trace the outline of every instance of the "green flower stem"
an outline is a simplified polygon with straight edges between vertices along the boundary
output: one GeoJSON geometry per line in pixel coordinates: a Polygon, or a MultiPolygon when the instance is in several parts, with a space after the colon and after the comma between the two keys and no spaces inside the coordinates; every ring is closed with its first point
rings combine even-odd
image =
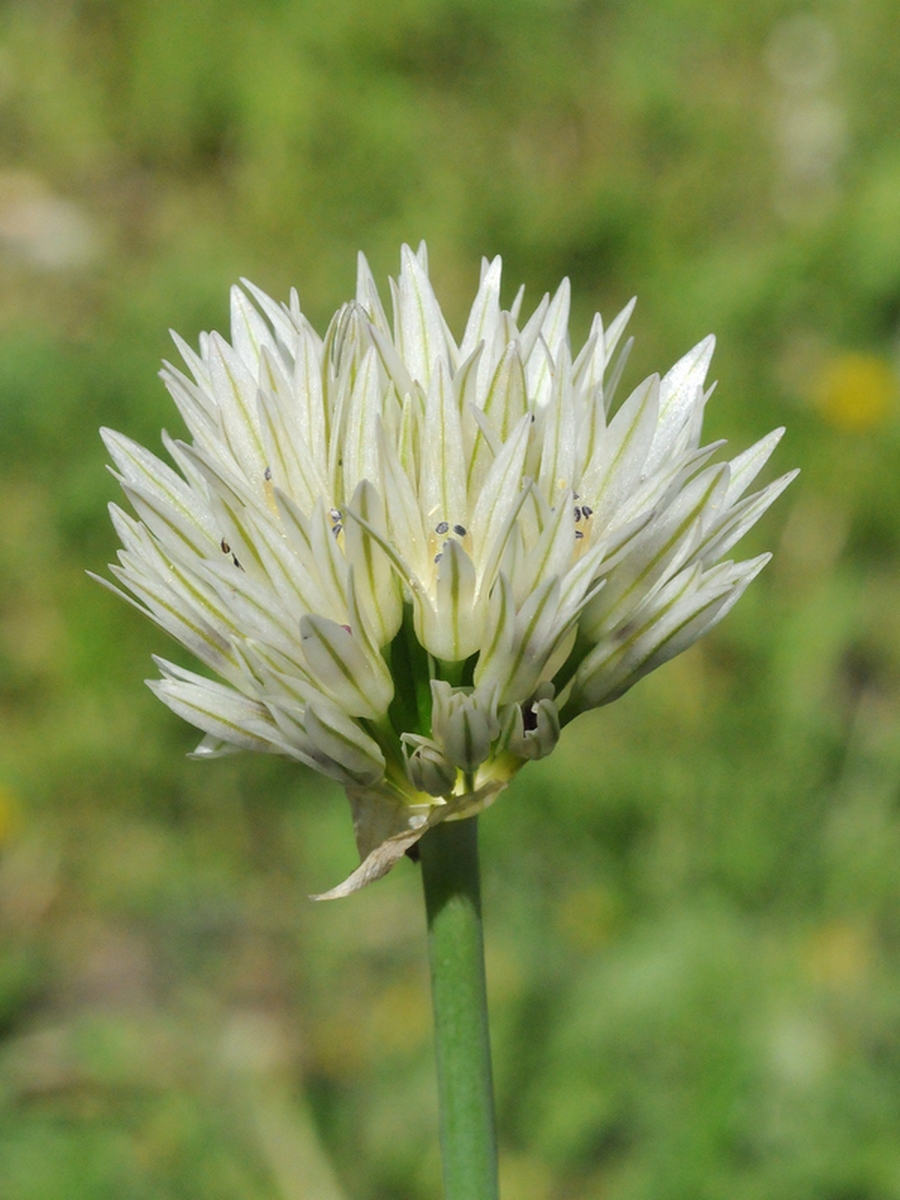
{"type": "Polygon", "coordinates": [[[439,1096],[443,1174],[446,1200],[498,1200],[497,1159],[484,961],[477,840],[477,817],[438,824],[419,841],[427,915],[439,1096]]]}

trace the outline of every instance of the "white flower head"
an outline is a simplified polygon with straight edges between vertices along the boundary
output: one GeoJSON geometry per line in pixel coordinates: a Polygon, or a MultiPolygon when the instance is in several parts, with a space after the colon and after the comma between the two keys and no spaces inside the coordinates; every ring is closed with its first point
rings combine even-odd
{"type": "Polygon", "coordinates": [[[454,340],[431,288],[424,245],[415,253],[405,246],[389,323],[365,259],[360,255],[356,299],[338,310],[322,340],[303,316],[296,294],[282,306],[248,283],[231,293],[231,340],[202,334],[198,354],[176,337],[188,374],[168,364],[161,374],[190,432],[190,441],[163,440],[177,471],[121,434],[103,431],[119,479],[138,519],[111,507],[123,548],[112,571],[139,607],[224,682],[161,661],[155,694],[206,734],[195,754],[208,757],[247,748],[290,756],[341,782],[350,796],[362,866],[328,896],[344,894],[383,874],[432,824],[471,815],[490,803],[524,762],[551,752],[563,726],[580,712],[618,697],[647,672],[689,646],[727,612],[769,557],[736,562],[724,557],[792,479],[792,472],[751,495],[747,491],[781,437],[779,429],[730,462],[712,463],[717,446],[700,445],[712,337],[702,342],[663,376],[646,379],[619,405],[613,399],[628,347],[616,355],[632,304],[605,329],[599,315],[574,361],[568,340],[569,282],[520,325],[521,291],[509,312],[500,307],[501,259],[486,263],[461,342],[454,340]]]}

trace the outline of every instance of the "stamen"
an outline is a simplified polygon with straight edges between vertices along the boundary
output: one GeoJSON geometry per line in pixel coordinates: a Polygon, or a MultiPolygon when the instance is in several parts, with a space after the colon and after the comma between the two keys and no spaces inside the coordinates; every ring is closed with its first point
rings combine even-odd
{"type": "Polygon", "coordinates": [[[466,528],[458,523],[453,526],[453,532],[459,536],[462,537],[466,536],[467,532],[466,528]]]}
{"type": "Polygon", "coordinates": [[[581,508],[582,513],[585,519],[591,518],[593,512],[592,508],[586,505],[582,505],[581,508]]]}
{"type": "Polygon", "coordinates": [[[435,528],[435,532],[440,535],[444,535],[448,532],[450,527],[448,521],[441,521],[435,528]]]}
{"type": "Polygon", "coordinates": [[[230,554],[234,565],[239,569],[244,570],[236,556],[232,551],[230,546],[225,537],[223,536],[220,542],[220,547],[224,554],[230,554]]]}
{"type": "Polygon", "coordinates": [[[581,521],[582,517],[582,510],[579,506],[575,506],[574,511],[574,517],[576,522],[581,521]]]}
{"type": "Polygon", "coordinates": [[[584,537],[584,533],[580,530],[576,530],[575,533],[575,538],[577,539],[581,539],[584,537]]]}
{"type": "Polygon", "coordinates": [[[264,478],[266,482],[270,482],[272,479],[272,472],[270,467],[266,465],[264,472],[264,478]]]}

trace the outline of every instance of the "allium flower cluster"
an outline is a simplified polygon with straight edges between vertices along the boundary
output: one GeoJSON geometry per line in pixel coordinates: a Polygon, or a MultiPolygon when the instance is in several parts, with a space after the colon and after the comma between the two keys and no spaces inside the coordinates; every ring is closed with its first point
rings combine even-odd
{"type": "Polygon", "coordinates": [[[585,345],[573,360],[568,335],[570,294],[567,280],[520,325],[521,290],[508,312],[500,306],[501,259],[486,262],[461,342],[455,342],[431,288],[424,249],[404,248],[389,321],[365,259],[360,256],[356,298],[336,312],[323,340],[304,317],[295,292],[284,306],[249,284],[231,293],[231,342],[218,334],[202,335],[198,354],[175,337],[189,374],[167,364],[162,375],[191,435],[190,443],[162,437],[177,471],[121,434],[103,431],[117,474],[138,519],[111,507],[123,548],[112,570],[134,603],[224,682],[157,660],[163,677],[150,685],[167,706],[206,733],[195,754],[204,758],[246,748],[286,755],[342,783],[351,802],[362,866],[329,895],[344,894],[383,874],[432,824],[473,814],[490,803],[525,762],[549,754],[568,720],[621,695],[647,672],[682,651],[725,615],[769,557],[734,563],[725,556],[789,482],[791,474],[747,495],[783,431],[776,431],[730,462],[711,464],[717,445],[700,445],[712,337],[702,341],[662,378],[651,376],[617,406],[613,399],[629,346],[616,357],[632,304],[605,329],[598,314],[585,345]]]}

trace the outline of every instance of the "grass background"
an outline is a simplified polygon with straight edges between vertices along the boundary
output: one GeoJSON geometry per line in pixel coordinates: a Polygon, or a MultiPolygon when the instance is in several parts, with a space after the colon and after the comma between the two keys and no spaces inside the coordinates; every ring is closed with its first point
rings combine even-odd
{"type": "Polygon", "coordinates": [[[377,5],[358,0],[5,0],[0,26],[0,1195],[18,1200],[415,1200],[439,1194],[439,1167],[419,878],[411,863],[362,895],[327,907],[307,902],[355,863],[348,814],[338,788],[276,760],[186,761],[196,738],[140,685],[163,636],[84,578],[116,551],[104,504],[116,496],[96,430],[107,423],[152,446],[178,418],[156,375],[171,325],[189,339],[227,322],[227,285],[245,275],[279,297],[293,284],[319,328],[353,287],[355,251],[366,251],[379,281],[397,270],[399,243],[427,238],[436,287],[459,331],[484,255],[503,254],[510,296],[522,280],[532,305],[566,273],[574,286],[573,341],[639,293],[628,382],[665,367],[712,329],[720,338],[708,431],[740,449],[778,423],[790,427],[776,466],[804,473],[745,547],[775,549],[775,560],[717,633],[607,709],[580,720],[550,759],[530,767],[481,823],[504,1200],[893,1200],[900,1197],[900,621],[897,361],[900,312],[900,18],[893,0],[734,4],[713,0],[403,0],[377,5]]]}

